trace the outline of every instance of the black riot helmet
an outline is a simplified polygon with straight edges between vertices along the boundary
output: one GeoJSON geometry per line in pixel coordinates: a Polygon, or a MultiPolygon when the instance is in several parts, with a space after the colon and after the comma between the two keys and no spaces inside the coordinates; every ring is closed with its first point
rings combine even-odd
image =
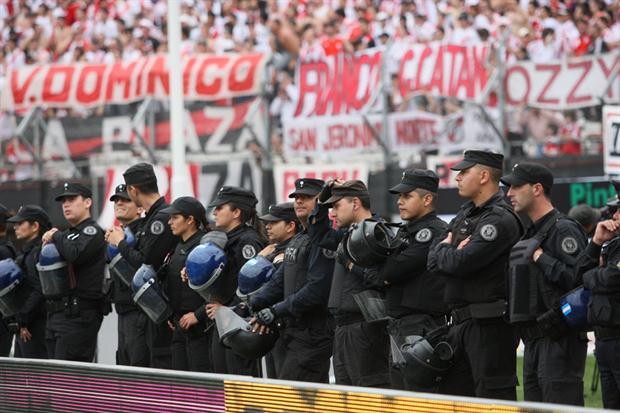
{"type": "Polygon", "coordinates": [[[396,234],[392,227],[373,219],[368,219],[352,225],[347,235],[344,245],[346,252],[354,264],[363,267],[369,267],[378,264],[382,262],[400,247],[402,241],[396,237],[396,234]]]}
{"type": "Polygon", "coordinates": [[[406,343],[401,346],[401,352],[404,359],[404,363],[401,367],[401,371],[405,380],[411,385],[423,388],[432,388],[438,385],[443,379],[451,367],[454,354],[453,350],[449,343],[445,341],[441,341],[434,345],[424,337],[418,336],[410,336],[406,338],[406,343]]]}
{"type": "Polygon", "coordinates": [[[267,334],[260,334],[257,332],[252,332],[252,326],[243,318],[237,314],[229,307],[222,306],[217,309],[215,315],[215,320],[220,339],[223,345],[229,348],[235,353],[243,358],[250,360],[260,359],[272,350],[279,336],[278,331],[270,327],[271,331],[267,334]]]}

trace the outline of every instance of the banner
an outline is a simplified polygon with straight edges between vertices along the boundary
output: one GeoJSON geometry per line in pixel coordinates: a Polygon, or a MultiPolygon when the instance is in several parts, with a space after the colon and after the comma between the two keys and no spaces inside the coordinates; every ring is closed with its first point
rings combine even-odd
{"type": "Polygon", "coordinates": [[[276,194],[276,203],[292,201],[287,196],[295,190],[295,181],[300,178],[313,178],[325,180],[339,178],[342,180],[358,179],[368,183],[369,172],[368,165],[362,162],[354,163],[314,164],[299,165],[297,164],[282,164],[274,165],[274,182],[276,194]]]}
{"type": "MultiPolygon", "coordinates": [[[[36,106],[61,108],[72,107],[90,107],[108,104],[125,104],[151,97],[158,99],[166,99],[169,94],[169,79],[167,55],[154,55],[131,61],[121,61],[109,64],[33,65],[10,71],[5,79],[0,102],[0,110],[24,110],[36,106]]],[[[183,89],[185,100],[192,101],[210,101],[243,96],[258,95],[268,55],[256,53],[254,54],[235,54],[217,55],[199,54],[186,57],[182,61],[183,89]]]]}
{"type": "Polygon", "coordinates": [[[613,176],[620,176],[620,106],[609,106],[607,105],[603,107],[603,116],[602,120],[603,134],[604,158],[604,170],[606,175],[613,176]]]}
{"type": "Polygon", "coordinates": [[[620,88],[620,80],[617,76],[606,92],[605,89],[613,76],[620,68],[620,55],[616,53],[609,53],[604,55],[573,58],[545,63],[521,62],[510,65],[507,69],[505,80],[505,96],[507,105],[516,106],[529,106],[554,110],[570,109],[600,105],[601,101],[610,102],[617,102],[620,88]]]}
{"type": "Polygon", "coordinates": [[[452,155],[448,156],[428,156],[426,160],[427,169],[434,171],[439,178],[439,188],[453,188],[457,187],[455,178],[459,171],[452,171],[450,168],[455,165],[463,159],[463,155],[452,155]]]}

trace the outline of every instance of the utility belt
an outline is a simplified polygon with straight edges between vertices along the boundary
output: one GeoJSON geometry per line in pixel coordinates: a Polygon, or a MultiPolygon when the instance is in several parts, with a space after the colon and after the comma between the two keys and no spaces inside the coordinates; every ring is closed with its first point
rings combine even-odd
{"type": "Polygon", "coordinates": [[[503,299],[498,301],[489,303],[476,303],[468,305],[464,307],[453,309],[451,310],[449,318],[449,324],[456,325],[472,319],[480,320],[481,319],[491,319],[504,317],[506,313],[506,303],[503,299]]]}
{"type": "Polygon", "coordinates": [[[103,301],[99,299],[86,299],[78,297],[67,296],[57,300],[46,300],[46,307],[49,314],[58,313],[64,311],[67,317],[78,317],[84,311],[95,310],[102,311],[103,301]]]}
{"type": "Polygon", "coordinates": [[[347,312],[339,312],[334,315],[334,319],[338,327],[341,327],[365,321],[364,317],[361,313],[347,312]]]}
{"type": "Polygon", "coordinates": [[[599,340],[620,339],[620,327],[605,327],[595,326],[594,329],[596,339],[599,340]]]}

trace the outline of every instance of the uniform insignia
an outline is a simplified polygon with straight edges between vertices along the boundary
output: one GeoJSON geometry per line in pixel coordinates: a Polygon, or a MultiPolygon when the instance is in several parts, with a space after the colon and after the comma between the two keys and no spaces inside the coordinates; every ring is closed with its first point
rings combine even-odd
{"type": "Polygon", "coordinates": [[[154,221],[150,226],[150,230],[152,234],[157,235],[159,235],[163,233],[164,231],[164,223],[160,221],[154,221]]]}
{"type": "Polygon", "coordinates": [[[416,241],[421,243],[425,243],[431,240],[432,236],[432,231],[428,228],[424,228],[422,229],[416,233],[415,238],[416,241]]]}
{"type": "Polygon", "coordinates": [[[304,184],[304,182],[302,179],[299,183],[299,187],[302,188],[303,188],[304,184]]]}
{"type": "Polygon", "coordinates": [[[64,190],[67,191],[69,190],[69,185],[70,184],[66,183],[64,185],[64,190]]]}
{"type": "Polygon", "coordinates": [[[568,254],[573,254],[577,251],[578,247],[578,244],[575,238],[570,236],[566,236],[561,242],[561,247],[562,251],[568,254]]]}
{"type": "Polygon", "coordinates": [[[492,241],[496,239],[498,234],[498,231],[495,225],[491,224],[486,224],[481,228],[480,233],[481,237],[485,240],[488,241],[492,241]]]}
{"type": "Polygon", "coordinates": [[[253,258],[256,254],[256,250],[255,249],[252,245],[244,245],[242,249],[242,254],[245,259],[249,259],[253,258]]]}
{"type": "Polygon", "coordinates": [[[76,240],[79,237],[80,233],[72,233],[67,236],[67,240],[68,239],[72,241],[76,240]]]}
{"type": "Polygon", "coordinates": [[[91,236],[96,234],[97,233],[97,229],[93,226],[86,226],[82,231],[84,234],[89,235],[91,236]]]}
{"type": "Polygon", "coordinates": [[[284,253],[279,253],[281,254],[276,255],[273,260],[273,264],[278,264],[284,262],[284,253]]]}
{"type": "Polygon", "coordinates": [[[336,256],[337,252],[335,251],[329,250],[324,248],[323,250],[322,248],[323,254],[327,259],[334,259],[336,256]]]}

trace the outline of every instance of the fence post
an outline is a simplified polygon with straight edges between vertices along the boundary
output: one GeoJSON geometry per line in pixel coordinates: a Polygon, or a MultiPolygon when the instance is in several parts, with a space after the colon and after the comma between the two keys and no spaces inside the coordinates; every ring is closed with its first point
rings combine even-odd
{"type": "Polygon", "coordinates": [[[502,140],[504,148],[504,153],[505,157],[510,157],[511,151],[511,147],[506,135],[506,116],[505,112],[506,108],[505,91],[506,59],[506,43],[510,34],[510,28],[508,28],[502,33],[497,53],[497,65],[498,69],[497,86],[498,108],[499,114],[498,119],[500,136],[502,140]]]}

